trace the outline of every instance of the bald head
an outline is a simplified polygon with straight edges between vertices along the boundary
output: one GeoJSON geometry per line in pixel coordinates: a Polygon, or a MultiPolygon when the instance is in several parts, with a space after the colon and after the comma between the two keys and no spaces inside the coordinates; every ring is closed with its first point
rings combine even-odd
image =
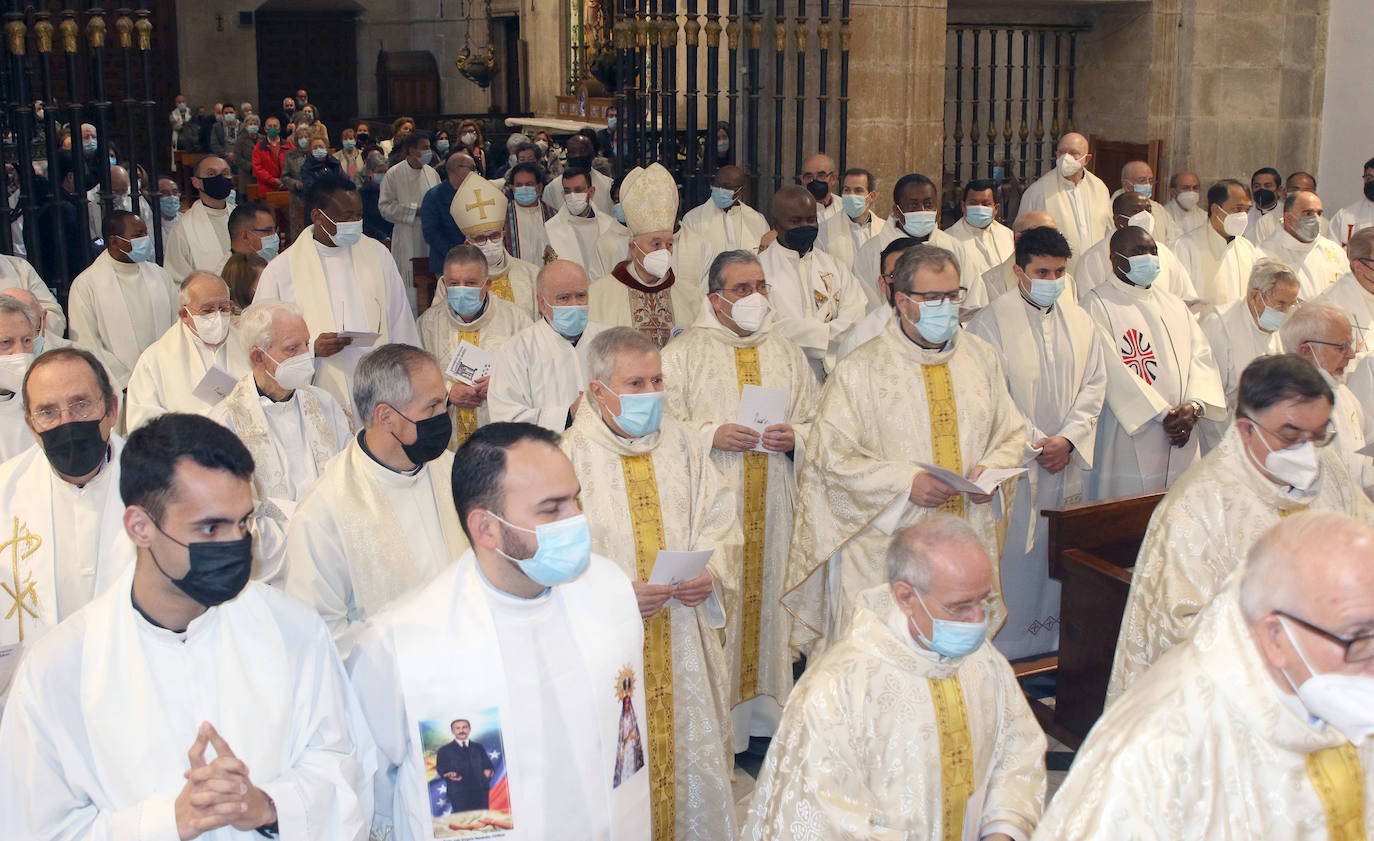
{"type": "Polygon", "coordinates": [[[1118,255],[1124,258],[1146,254],[1157,254],[1157,246],[1153,237],[1143,229],[1128,225],[1112,234],[1110,242],[1110,250],[1114,267],[1120,262],[1116,259],[1118,255]]]}
{"type": "Polygon", "coordinates": [[[1347,245],[1347,256],[1352,261],[1374,258],[1374,227],[1360,229],[1352,234],[1347,245]]]}
{"type": "Polygon", "coordinates": [[[130,191],[130,181],[128,171],[122,166],[115,165],[110,167],[110,180],[112,192],[117,196],[127,196],[130,191]]]}
{"type": "Polygon", "coordinates": [[[1078,132],[1068,132],[1060,138],[1056,148],[1056,155],[1070,154],[1076,157],[1087,154],[1089,148],[1087,138],[1078,132]]]}
{"type": "Polygon", "coordinates": [[[194,312],[199,309],[200,305],[208,301],[228,300],[228,286],[220,276],[208,271],[198,270],[191,273],[181,285],[181,304],[194,312]]]}
{"type": "Polygon", "coordinates": [[[813,154],[805,160],[799,178],[800,183],[813,193],[818,201],[829,202],[838,182],[838,176],[834,162],[829,156],[822,154],[813,154]]]}
{"type": "Polygon", "coordinates": [[[719,168],[712,180],[712,186],[738,191],[746,184],[747,173],[740,167],[735,165],[726,165],[719,168]]]}
{"type": "Polygon", "coordinates": [[[1143,211],[1149,212],[1151,207],[1149,198],[1143,194],[1128,190],[1118,195],[1112,202],[1114,226],[1119,230],[1127,226],[1131,217],[1143,211]]]}
{"type": "Polygon", "coordinates": [[[545,265],[539,272],[537,278],[537,290],[539,294],[552,302],[552,297],[561,289],[582,290],[585,294],[588,284],[587,274],[580,265],[569,260],[555,260],[545,265]]]}
{"type": "Polygon", "coordinates": [[[222,158],[212,155],[207,155],[198,161],[195,168],[195,176],[202,179],[209,178],[222,173],[228,174],[229,168],[227,162],[222,158]]]}
{"type": "Polygon", "coordinates": [[[1014,236],[1018,235],[1031,228],[1046,227],[1058,229],[1054,219],[1048,212],[1037,210],[1024,213],[1013,222],[1012,228],[1014,236]]]}

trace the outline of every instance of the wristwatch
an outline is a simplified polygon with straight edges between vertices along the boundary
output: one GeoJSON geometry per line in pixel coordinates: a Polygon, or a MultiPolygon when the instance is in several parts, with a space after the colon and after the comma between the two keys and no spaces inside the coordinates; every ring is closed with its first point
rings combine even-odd
{"type": "Polygon", "coordinates": [[[1188,404],[1192,407],[1194,415],[1194,421],[1199,420],[1204,415],[1205,407],[1198,400],[1190,400],[1188,404]]]}

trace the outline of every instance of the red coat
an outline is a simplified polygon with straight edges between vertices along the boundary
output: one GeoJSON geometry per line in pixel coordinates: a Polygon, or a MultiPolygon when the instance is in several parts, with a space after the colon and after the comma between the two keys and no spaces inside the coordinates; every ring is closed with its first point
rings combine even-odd
{"type": "Polygon", "coordinates": [[[252,164],[254,176],[261,188],[267,191],[279,191],[285,189],[279,180],[282,172],[284,156],[289,149],[283,142],[274,149],[269,145],[268,140],[264,139],[258,142],[254,148],[252,156],[252,164]]]}

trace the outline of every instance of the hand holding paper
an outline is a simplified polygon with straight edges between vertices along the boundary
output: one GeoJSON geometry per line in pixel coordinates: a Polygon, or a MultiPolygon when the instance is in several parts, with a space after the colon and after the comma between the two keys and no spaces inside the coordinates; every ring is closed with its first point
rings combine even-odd
{"type": "Polygon", "coordinates": [[[752,385],[744,385],[741,390],[741,394],[737,410],[737,424],[751,428],[760,435],[759,443],[753,447],[753,451],[768,452],[764,445],[763,438],[768,428],[785,423],[790,393],[787,389],[768,388],[752,385]]]}
{"type": "Polygon", "coordinates": [[[489,377],[494,367],[495,359],[493,354],[475,344],[464,341],[459,343],[457,348],[445,371],[445,377],[456,380],[470,386],[476,385],[477,381],[489,377]]]}
{"type": "MultiPolygon", "coordinates": [[[[707,563],[713,554],[713,549],[694,551],[680,551],[660,550],[656,558],[647,583],[651,585],[663,585],[674,587],[685,584],[699,584],[707,563]]],[[[668,606],[683,604],[677,598],[668,599],[668,606]]],[[[709,586],[708,591],[697,604],[709,595],[709,586]]],[[[686,594],[690,597],[695,591],[690,591],[686,594]]]]}
{"type": "Polygon", "coordinates": [[[973,480],[948,469],[931,464],[917,462],[916,465],[936,479],[957,491],[975,495],[988,495],[994,492],[1004,480],[1026,473],[1026,468],[985,469],[973,480]]]}

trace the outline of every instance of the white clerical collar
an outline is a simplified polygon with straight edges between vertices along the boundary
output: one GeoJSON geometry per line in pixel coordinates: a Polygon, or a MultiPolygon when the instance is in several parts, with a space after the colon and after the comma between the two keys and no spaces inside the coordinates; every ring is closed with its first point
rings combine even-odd
{"type": "Polygon", "coordinates": [[[1304,242],[1296,237],[1286,227],[1280,226],[1283,233],[1282,243],[1285,249],[1296,253],[1306,253],[1311,251],[1315,246],[1317,242],[1317,237],[1309,242],[1304,242]]]}
{"type": "Polygon", "coordinates": [[[1121,279],[1113,271],[1109,276],[1114,283],[1116,288],[1120,289],[1136,299],[1144,301],[1151,299],[1152,287],[1143,287],[1121,279]]]}
{"type": "Polygon", "coordinates": [[[326,258],[340,258],[349,255],[349,247],[334,245],[326,245],[312,237],[312,241],[320,256],[326,258]]]}
{"type": "Polygon", "coordinates": [[[528,598],[509,593],[496,587],[485,575],[480,563],[476,560],[475,553],[473,560],[479,579],[484,586],[489,596],[500,606],[509,610],[515,610],[531,612],[541,610],[552,595],[553,587],[547,587],[537,595],[528,598]]]}
{"type": "Polygon", "coordinates": [[[129,277],[141,274],[139,264],[135,262],[126,262],[115,259],[111,254],[111,261],[114,272],[118,275],[129,277]]]}

